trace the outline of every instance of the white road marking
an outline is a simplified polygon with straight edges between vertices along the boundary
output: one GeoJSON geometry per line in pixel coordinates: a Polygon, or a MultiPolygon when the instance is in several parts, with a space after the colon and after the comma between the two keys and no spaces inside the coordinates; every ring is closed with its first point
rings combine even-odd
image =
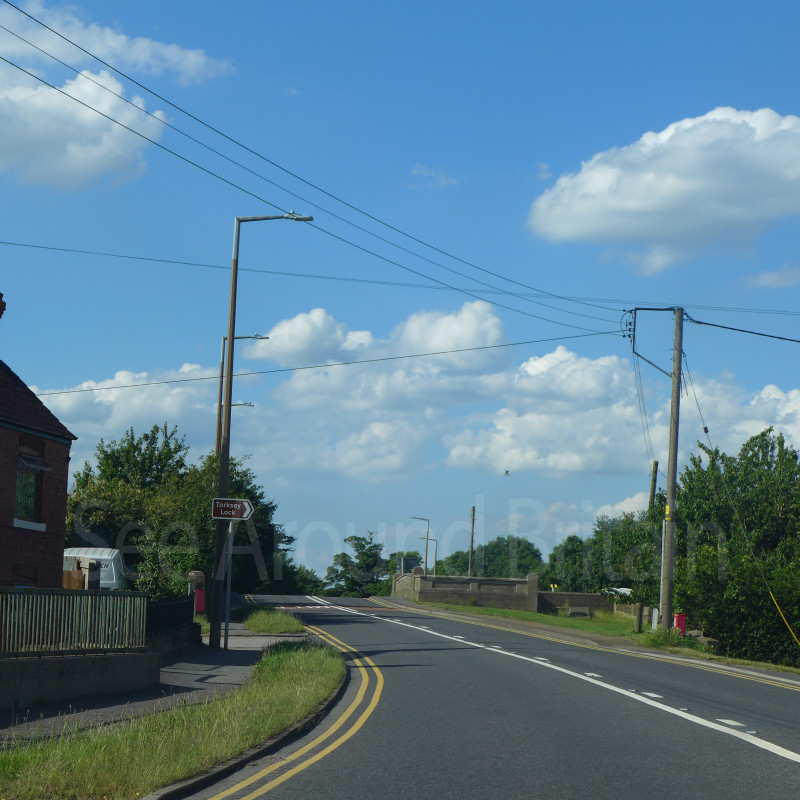
{"type": "Polygon", "coordinates": [[[663,699],[663,696],[660,695],[655,693],[645,692],[641,692],[641,694],[647,697],[649,697],[653,699],[663,699]]]}
{"type": "Polygon", "coordinates": [[[594,673],[588,672],[584,673],[583,673],[586,677],[595,678],[602,678],[602,675],[594,673]]]}
{"type": "Polygon", "coordinates": [[[736,727],[745,727],[744,724],[737,721],[726,719],[717,719],[717,721],[729,726],[736,727]]]}
{"type": "MultiPolygon", "coordinates": [[[[525,661],[589,683],[645,704],[659,711],[673,715],[703,727],[723,733],[796,763],[800,763],[800,754],[757,737],[747,732],[720,724],[720,720],[710,721],[692,714],[660,703],[633,690],[626,690],[551,663],[546,658],[525,656],[502,650],[493,650],[482,644],[432,630],[426,626],[419,626],[403,621],[380,617],[376,621],[387,622],[416,630],[422,630],[426,633],[446,640],[457,641],[491,652],[525,661]]],[[[334,605],[317,597],[310,597],[312,600],[358,616],[369,617],[369,614],[353,609],[334,605]]],[[[743,725],[728,719],[727,725],[743,725]]]]}

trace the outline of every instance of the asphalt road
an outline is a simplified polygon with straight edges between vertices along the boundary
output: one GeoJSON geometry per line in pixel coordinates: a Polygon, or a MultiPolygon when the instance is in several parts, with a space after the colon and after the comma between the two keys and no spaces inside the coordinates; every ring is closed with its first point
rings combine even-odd
{"type": "Polygon", "coordinates": [[[218,800],[324,798],[328,800],[418,797],[435,800],[450,798],[677,798],[786,800],[800,795],[800,682],[777,672],[743,670],[600,644],[551,628],[505,629],[511,622],[483,617],[471,622],[382,607],[360,599],[269,597],[258,600],[290,608],[321,636],[348,652],[350,679],[346,692],[319,727],[281,752],[250,766],[193,797],[218,800]]]}

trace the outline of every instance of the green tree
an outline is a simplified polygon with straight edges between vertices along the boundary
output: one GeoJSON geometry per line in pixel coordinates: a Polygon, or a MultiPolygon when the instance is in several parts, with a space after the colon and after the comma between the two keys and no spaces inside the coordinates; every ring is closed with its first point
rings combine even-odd
{"type": "MultiPolygon", "coordinates": [[[[437,563],[437,574],[455,576],[467,576],[469,565],[469,553],[466,551],[455,551],[443,559],[440,559],[437,563]]],[[[473,575],[476,574],[473,564],[473,575]]]]}
{"type": "MultiPolygon", "coordinates": [[[[203,570],[209,588],[213,578],[214,539],[215,525],[210,516],[211,502],[216,495],[218,457],[205,455],[197,464],[187,464],[187,447],[175,428],[155,426],[146,434],[137,437],[131,428],[120,441],[99,442],[96,452],[96,468],[88,463],[74,476],[74,485],[68,496],[67,546],[113,547],[122,551],[128,570],[135,574],[136,588],[150,592],[154,598],[185,594],[189,570],[203,570]]],[[[251,470],[237,459],[231,459],[230,489],[232,496],[245,497],[254,504],[252,520],[238,524],[234,542],[232,588],[237,591],[274,591],[291,584],[291,575],[289,552],[293,542],[273,520],[276,504],[266,499],[251,470]]]]}
{"type": "Polygon", "coordinates": [[[365,597],[375,594],[387,594],[387,562],[382,556],[383,545],[374,541],[374,533],[368,530],[366,536],[348,536],[344,541],[353,551],[353,556],[345,551],[334,556],[332,565],[328,567],[325,578],[327,594],[338,596],[365,597]]]}
{"type": "MultiPolygon", "coordinates": [[[[539,573],[543,567],[543,559],[540,550],[526,538],[519,536],[501,536],[485,544],[478,545],[473,551],[472,574],[478,576],[504,578],[523,578],[529,573],[539,573]]],[[[456,551],[437,562],[437,574],[446,575],[467,576],[469,564],[469,555],[467,551],[456,551]]]]}
{"type": "Polygon", "coordinates": [[[399,571],[399,559],[412,559],[416,560],[417,564],[421,566],[423,563],[423,559],[421,553],[416,550],[411,550],[407,551],[397,551],[389,554],[387,559],[386,570],[390,577],[399,571]]]}
{"type": "Polygon", "coordinates": [[[540,587],[543,589],[551,584],[557,584],[559,591],[578,592],[590,592],[592,587],[591,566],[591,544],[575,534],[566,537],[564,541],[555,546],[549,558],[547,565],[540,577],[540,587]]]}
{"type": "Polygon", "coordinates": [[[786,443],[784,437],[769,428],[745,442],[736,458],[699,444],[699,453],[693,456],[680,478],[677,496],[675,588],[675,605],[687,614],[687,624],[721,641],[728,655],[800,665],[800,648],[782,619],[770,595],[771,589],[795,634],[800,635],[800,460],[796,451],[786,443]]]}

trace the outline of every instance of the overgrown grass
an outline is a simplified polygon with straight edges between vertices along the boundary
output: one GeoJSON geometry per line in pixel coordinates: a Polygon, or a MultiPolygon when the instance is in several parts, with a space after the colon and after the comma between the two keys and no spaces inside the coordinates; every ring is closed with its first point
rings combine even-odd
{"type": "Polygon", "coordinates": [[[453,611],[485,616],[492,616],[540,623],[558,627],[614,636],[629,636],[634,634],[635,619],[631,616],[602,611],[597,611],[592,618],[580,617],[569,617],[547,614],[506,609],[450,604],[443,604],[425,603],[424,605],[453,611]]]}
{"type": "Polygon", "coordinates": [[[657,629],[644,631],[641,637],[637,637],[637,641],[647,646],[657,648],[681,649],[690,650],[697,652],[711,652],[704,644],[691,637],[682,636],[677,628],[673,628],[666,630],[659,628],[657,629]]]}
{"type": "Polygon", "coordinates": [[[203,772],[217,763],[236,756],[307,716],[334,692],[344,674],[344,663],[339,653],[326,646],[305,641],[288,641],[271,648],[256,666],[251,680],[237,691],[207,703],[181,706],[175,709],[149,714],[118,725],[91,728],[81,732],[67,729],[53,738],[30,744],[11,744],[0,750],[0,797],[21,800],[96,798],[123,800],[146,795],[157,788],[203,772]]]}
{"type": "Polygon", "coordinates": [[[283,610],[267,608],[254,604],[245,604],[240,608],[245,628],[253,632],[267,634],[300,633],[304,631],[304,626],[298,617],[283,610]]]}

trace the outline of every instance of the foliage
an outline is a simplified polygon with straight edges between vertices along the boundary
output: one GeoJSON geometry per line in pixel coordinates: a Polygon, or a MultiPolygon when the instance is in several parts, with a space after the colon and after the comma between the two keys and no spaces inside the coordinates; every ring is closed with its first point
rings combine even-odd
{"type": "Polygon", "coordinates": [[[410,550],[406,551],[396,551],[388,555],[386,569],[389,576],[396,574],[399,570],[399,565],[400,559],[414,559],[420,567],[425,563],[420,552],[416,550],[410,550]]]}
{"type": "MultiPolygon", "coordinates": [[[[543,565],[542,555],[539,549],[526,538],[518,536],[501,537],[484,544],[478,545],[475,549],[473,555],[472,574],[478,576],[505,578],[523,578],[529,573],[539,573],[543,565]]],[[[467,576],[469,555],[466,551],[458,551],[437,562],[437,574],[467,576]]]]}
{"type": "Polygon", "coordinates": [[[632,601],[652,605],[657,601],[660,572],[660,525],[657,521],[658,510],[647,514],[624,514],[616,518],[601,516],[596,520],[593,535],[585,540],[572,534],[553,549],[547,564],[540,574],[540,586],[546,588],[551,584],[557,585],[559,591],[582,592],[597,592],[605,589],[622,587],[632,589],[632,601]]]}
{"type": "Polygon", "coordinates": [[[295,564],[288,560],[284,565],[284,577],[287,583],[291,584],[294,593],[306,595],[315,595],[320,593],[324,590],[325,584],[324,580],[311,569],[301,564],[295,564]]]}
{"type": "Polygon", "coordinates": [[[745,442],[736,458],[699,444],[700,453],[693,455],[679,482],[677,501],[675,592],[676,606],[686,613],[689,627],[702,629],[705,634],[721,641],[725,655],[792,665],[800,665],[800,650],[770,597],[769,585],[794,632],[800,637],[800,460],[795,449],[787,445],[783,436],[769,428],[745,442]]]}
{"type": "MultiPolygon", "coordinates": [[[[120,441],[100,441],[96,450],[96,468],[87,463],[75,475],[67,506],[67,546],[113,547],[120,550],[138,589],[149,591],[154,598],[185,595],[188,571],[203,570],[209,588],[212,582],[216,523],[210,516],[211,501],[216,495],[219,465],[217,456],[206,455],[196,464],[187,464],[188,449],[174,427],[169,429],[166,422],[137,437],[131,427],[120,441]]],[[[234,539],[232,587],[239,592],[268,592],[276,588],[293,589],[294,569],[288,554],[293,542],[273,520],[276,504],[266,498],[252,471],[236,458],[230,461],[229,496],[248,498],[255,508],[251,519],[237,526],[234,539]]]]}
{"type": "Polygon", "coordinates": [[[387,562],[382,556],[383,545],[374,541],[374,533],[368,530],[366,536],[348,536],[344,541],[354,552],[353,557],[345,551],[334,556],[332,565],[328,567],[325,578],[326,593],[334,596],[367,597],[373,595],[387,595],[392,587],[388,579],[387,562]]]}

